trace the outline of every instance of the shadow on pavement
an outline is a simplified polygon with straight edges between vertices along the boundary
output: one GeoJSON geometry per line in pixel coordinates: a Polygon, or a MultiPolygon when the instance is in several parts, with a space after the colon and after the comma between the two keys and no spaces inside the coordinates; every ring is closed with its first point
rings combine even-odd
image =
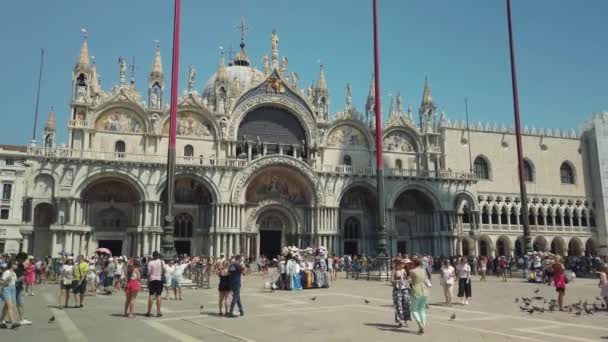
{"type": "Polygon", "coordinates": [[[399,327],[395,324],[377,323],[364,323],[364,325],[374,327],[382,331],[389,331],[402,333],[413,334],[417,334],[417,332],[406,330],[404,330],[409,328],[405,327],[399,327]]]}

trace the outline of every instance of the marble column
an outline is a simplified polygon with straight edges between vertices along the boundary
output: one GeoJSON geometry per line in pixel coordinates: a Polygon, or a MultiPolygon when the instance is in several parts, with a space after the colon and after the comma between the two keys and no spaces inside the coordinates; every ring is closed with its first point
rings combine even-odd
{"type": "Polygon", "coordinates": [[[141,232],[137,232],[136,234],[135,232],[136,248],[137,254],[138,256],[142,256],[143,255],[142,244],[142,234],[141,232]]]}
{"type": "Polygon", "coordinates": [[[233,249],[234,245],[233,247],[234,234],[229,234],[227,235],[228,239],[228,252],[226,253],[226,257],[232,257],[234,254],[233,249]]]}
{"type": "Polygon", "coordinates": [[[55,254],[56,249],[57,239],[57,235],[56,231],[52,231],[51,251],[51,256],[54,257],[56,256],[56,252],[55,254]]]}
{"type": "Polygon", "coordinates": [[[28,254],[31,254],[29,250],[29,241],[30,235],[28,234],[22,234],[23,242],[22,252],[24,252],[28,254]]]}
{"type": "Polygon", "coordinates": [[[242,254],[241,247],[241,235],[239,234],[238,233],[235,237],[235,254],[242,254]]]}
{"type": "Polygon", "coordinates": [[[64,241],[64,246],[65,252],[69,253],[73,253],[73,233],[70,231],[69,231],[65,233],[64,241]]]}
{"type": "Polygon", "coordinates": [[[214,256],[218,257],[220,255],[221,245],[220,234],[215,233],[215,245],[214,256]]]}
{"type": "Polygon", "coordinates": [[[254,235],[254,245],[255,249],[254,253],[256,260],[259,256],[260,248],[260,241],[259,234],[255,234],[257,235],[254,235]]]}

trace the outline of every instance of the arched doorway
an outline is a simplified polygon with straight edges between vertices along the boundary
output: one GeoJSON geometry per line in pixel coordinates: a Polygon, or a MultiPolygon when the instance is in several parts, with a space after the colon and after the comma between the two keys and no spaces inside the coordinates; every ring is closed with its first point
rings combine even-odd
{"type": "Polygon", "coordinates": [[[496,250],[497,256],[511,256],[511,251],[512,253],[511,246],[511,241],[508,237],[503,235],[499,237],[496,243],[496,250]]]}
{"type": "Polygon", "coordinates": [[[280,254],[282,246],[284,245],[284,238],[283,233],[287,228],[289,222],[282,212],[276,210],[269,210],[260,215],[257,223],[260,234],[260,254],[272,259],[280,254]]]}
{"type": "Polygon", "coordinates": [[[468,237],[464,237],[462,241],[462,256],[473,256],[474,254],[474,249],[473,251],[474,246],[473,241],[468,237]]]}
{"type": "MultiPolygon", "coordinates": [[[[341,247],[344,254],[349,254],[353,255],[360,254],[375,254],[374,233],[373,227],[376,223],[376,218],[375,209],[376,205],[375,201],[376,195],[369,187],[362,185],[356,185],[348,189],[343,195],[340,201],[340,216],[341,238],[342,242],[341,247]]],[[[403,241],[407,241],[405,237],[398,237],[398,244],[403,241]]]]}
{"type": "MultiPolygon", "coordinates": [[[[86,211],[87,221],[93,228],[93,237],[97,243],[97,247],[107,248],[115,255],[139,255],[140,253],[126,243],[128,229],[137,227],[141,215],[140,200],[140,194],[135,186],[129,182],[119,178],[102,178],[88,185],[82,192],[82,197],[86,211]]],[[[95,246],[89,246],[89,250],[94,249],[95,246]]]]}
{"type": "Polygon", "coordinates": [[[590,238],[586,241],[585,246],[585,251],[587,255],[592,256],[597,256],[596,243],[594,239],[592,238],[590,238]]]}
{"type": "Polygon", "coordinates": [[[35,256],[43,257],[44,256],[51,256],[52,251],[51,240],[52,240],[50,226],[55,220],[55,210],[54,206],[48,203],[39,203],[34,209],[33,236],[33,243],[32,250],[35,256]]]}
{"type": "MultiPolygon", "coordinates": [[[[184,255],[207,254],[211,246],[212,236],[210,236],[209,228],[212,224],[212,208],[213,196],[207,185],[200,180],[193,176],[187,175],[177,175],[175,180],[173,213],[176,213],[174,217],[174,247],[177,254],[184,255]]],[[[160,196],[162,202],[166,204],[167,198],[167,189],[165,187],[160,196]]],[[[166,208],[163,204],[162,214],[161,217],[165,217],[166,208]]]]}
{"type": "Polygon", "coordinates": [[[280,253],[282,247],[288,245],[296,245],[300,247],[312,246],[311,234],[302,234],[302,218],[311,217],[311,204],[314,200],[313,185],[304,175],[294,168],[282,166],[270,166],[263,169],[253,176],[246,188],[244,201],[250,212],[250,219],[249,224],[258,228],[253,230],[253,238],[257,240],[254,245],[260,255],[263,254],[269,257],[273,257],[280,253]]]}
{"type": "Polygon", "coordinates": [[[479,255],[482,256],[490,256],[490,249],[488,241],[485,239],[480,239],[479,242],[479,255]]]}
{"type": "MultiPolygon", "coordinates": [[[[361,229],[359,220],[355,217],[349,217],[345,222],[343,228],[343,238],[344,244],[343,249],[345,255],[359,255],[359,244],[361,236],[360,231],[361,229]]],[[[402,252],[405,253],[405,251],[402,252]]]]}
{"type": "Polygon", "coordinates": [[[538,236],[534,239],[533,244],[533,250],[537,252],[546,252],[547,250],[547,246],[548,244],[546,239],[542,236],[538,236]]]}
{"type": "Polygon", "coordinates": [[[551,243],[551,252],[552,254],[561,255],[561,256],[565,255],[566,250],[565,245],[566,247],[565,242],[561,237],[557,236],[558,237],[554,237],[551,243]]]}
{"type": "Polygon", "coordinates": [[[193,235],[193,231],[194,221],[192,215],[183,212],[175,215],[174,226],[174,245],[177,255],[191,255],[191,240],[193,235]]]}
{"type": "Polygon", "coordinates": [[[515,253],[517,256],[521,256],[525,254],[523,241],[523,237],[519,236],[515,242],[515,253]]]}
{"type": "Polygon", "coordinates": [[[581,256],[583,253],[582,249],[583,247],[582,241],[577,237],[573,237],[569,242],[568,247],[568,255],[571,256],[581,256]]]}
{"type": "Polygon", "coordinates": [[[434,207],[431,199],[426,194],[419,190],[411,189],[403,192],[398,196],[394,203],[395,221],[396,229],[400,236],[408,240],[411,247],[408,253],[412,254],[416,253],[421,254],[426,254],[431,253],[434,255],[446,255],[450,252],[445,250],[440,250],[434,240],[436,239],[435,235],[436,227],[434,226],[433,213],[434,207]]]}

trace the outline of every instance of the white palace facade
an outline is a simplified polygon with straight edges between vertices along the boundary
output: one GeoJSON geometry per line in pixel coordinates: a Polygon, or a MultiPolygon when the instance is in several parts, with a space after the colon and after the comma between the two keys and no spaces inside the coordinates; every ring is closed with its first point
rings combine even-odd
{"type": "MultiPolygon", "coordinates": [[[[279,58],[278,35],[272,32],[270,56],[262,56],[263,70],[252,67],[242,40],[240,51],[226,65],[222,54],[216,70],[200,90],[195,88],[195,70],[190,67],[187,88],[178,99],[175,205],[175,245],[177,252],[195,255],[275,255],[283,245],[314,246],[323,245],[336,254],[374,254],[376,237],[375,124],[370,118],[374,101],[371,90],[363,114],[354,107],[349,85],[343,111],[329,115],[330,95],[322,66],[315,86],[299,88],[297,74],[288,70],[286,57],[279,58]]],[[[58,147],[55,137],[55,113],[49,113],[41,144],[21,147],[0,145],[0,180],[3,190],[0,217],[0,253],[24,251],[37,256],[65,253],[89,254],[102,245],[121,255],[147,255],[160,248],[164,211],[169,112],[160,49],[156,50],[146,90],[141,94],[127,74],[127,62],[120,60],[119,83],[109,89],[102,89],[85,37],[74,68],[70,111],[59,116],[68,123],[68,144],[58,147]]],[[[425,253],[436,255],[511,255],[522,253],[522,223],[513,127],[453,122],[437,111],[428,81],[424,85],[421,104],[415,115],[411,109],[404,109],[400,95],[392,104],[383,127],[385,203],[390,252],[425,253]]],[[[597,114],[578,133],[526,128],[523,138],[532,238],[534,249],[572,255],[606,253],[607,236],[606,221],[608,163],[600,157],[608,155],[608,114],[597,114]]]]}

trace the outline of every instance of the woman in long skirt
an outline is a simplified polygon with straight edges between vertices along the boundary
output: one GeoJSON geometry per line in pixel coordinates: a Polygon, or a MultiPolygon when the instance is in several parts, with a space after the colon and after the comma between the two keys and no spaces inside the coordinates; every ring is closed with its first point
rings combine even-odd
{"type": "Polygon", "coordinates": [[[411,307],[412,315],[419,327],[418,334],[424,334],[426,325],[426,314],[427,300],[429,293],[428,287],[430,286],[430,281],[425,270],[421,267],[422,263],[420,259],[416,258],[413,260],[414,268],[409,273],[412,298],[412,305],[411,307]]]}
{"type": "Polygon", "coordinates": [[[407,326],[407,321],[411,321],[411,315],[410,310],[411,304],[411,300],[409,292],[409,284],[407,272],[405,268],[405,262],[412,262],[408,259],[404,260],[397,259],[395,265],[395,270],[393,273],[392,281],[393,289],[392,293],[394,306],[395,306],[395,321],[400,327],[407,326]]]}

